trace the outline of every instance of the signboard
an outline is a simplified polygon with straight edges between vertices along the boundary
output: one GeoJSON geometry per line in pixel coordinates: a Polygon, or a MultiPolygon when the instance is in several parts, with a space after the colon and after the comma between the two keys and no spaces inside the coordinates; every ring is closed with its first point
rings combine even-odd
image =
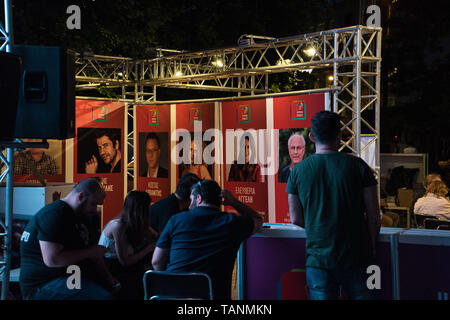
{"type": "MultiPolygon", "coordinates": [[[[265,134],[266,130],[266,99],[254,99],[250,100],[231,101],[222,103],[222,127],[224,163],[223,165],[224,177],[223,182],[224,188],[230,190],[237,199],[251,207],[262,215],[265,222],[268,222],[268,200],[267,177],[264,173],[264,167],[266,159],[266,138],[265,134]]],[[[232,208],[225,209],[232,211],[232,208]]]]}
{"type": "Polygon", "coordinates": [[[209,139],[205,132],[215,127],[215,103],[191,103],[189,104],[177,104],[175,107],[176,112],[175,131],[172,132],[172,139],[176,139],[176,151],[171,160],[176,162],[176,182],[180,179],[183,174],[188,173],[193,173],[197,175],[202,179],[214,179],[214,163],[215,151],[214,142],[209,139]],[[211,150],[210,153],[204,151],[211,150]]]}
{"type": "Polygon", "coordinates": [[[125,117],[126,111],[123,103],[118,102],[83,100],[76,100],[76,135],[74,139],[74,150],[73,179],[75,183],[87,177],[100,177],[106,193],[106,197],[103,206],[102,226],[119,214],[123,206],[123,202],[126,190],[125,179],[126,173],[124,165],[126,164],[125,123],[125,117]]]}
{"type": "Polygon", "coordinates": [[[318,94],[300,95],[277,97],[273,98],[273,124],[278,136],[278,171],[275,177],[275,188],[274,192],[275,212],[275,223],[290,223],[289,211],[287,199],[287,195],[285,191],[288,178],[291,170],[295,165],[315,152],[315,147],[308,137],[311,126],[311,120],[316,113],[325,109],[327,95],[323,93],[318,94]]]}
{"type": "Polygon", "coordinates": [[[135,107],[135,127],[136,131],[135,154],[135,175],[137,183],[137,190],[145,191],[150,195],[152,204],[166,197],[170,194],[170,105],[142,105],[135,107]]]}

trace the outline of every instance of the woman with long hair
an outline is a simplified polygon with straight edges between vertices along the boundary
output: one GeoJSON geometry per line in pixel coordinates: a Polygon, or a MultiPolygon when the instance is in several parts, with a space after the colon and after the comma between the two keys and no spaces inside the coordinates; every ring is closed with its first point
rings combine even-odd
{"type": "Polygon", "coordinates": [[[119,293],[119,298],[126,299],[142,299],[143,295],[142,280],[143,274],[151,265],[151,255],[155,247],[157,233],[150,227],[149,214],[149,207],[151,199],[147,192],[139,191],[131,191],[125,199],[123,208],[120,215],[108,223],[104,229],[100,237],[99,244],[104,246],[108,249],[105,255],[105,261],[112,274],[119,280],[121,287],[119,293]]]}

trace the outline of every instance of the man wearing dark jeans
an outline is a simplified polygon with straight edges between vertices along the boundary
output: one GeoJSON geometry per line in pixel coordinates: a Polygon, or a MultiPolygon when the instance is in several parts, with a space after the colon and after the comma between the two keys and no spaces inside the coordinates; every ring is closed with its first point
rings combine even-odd
{"type": "Polygon", "coordinates": [[[365,269],[373,262],[377,238],[380,226],[380,214],[376,188],[377,182],[371,169],[362,159],[337,151],[341,137],[339,116],[335,113],[322,110],[313,117],[310,138],[316,144],[316,152],[293,168],[288,181],[287,188],[290,217],[292,223],[305,228],[306,234],[306,275],[311,299],[320,300],[337,299],[341,285],[349,299],[371,299],[372,295],[366,284],[368,276],[365,269]]]}

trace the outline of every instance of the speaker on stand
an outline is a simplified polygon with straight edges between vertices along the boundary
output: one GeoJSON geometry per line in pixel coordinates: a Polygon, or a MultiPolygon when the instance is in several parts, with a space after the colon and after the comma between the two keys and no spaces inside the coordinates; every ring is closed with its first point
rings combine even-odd
{"type": "Polygon", "coordinates": [[[19,92],[17,114],[15,123],[14,138],[63,139],[73,138],[75,134],[75,52],[61,47],[28,46],[14,45],[13,52],[22,58],[23,64],[19,92]]]}
{"type": "Polygon", "coordinates": [[[10,140],[14,138],[15,124],[17,116],[20,81],[22,69],[22,60],[20,56],[10,53],[0,51],[0,130],[0,140],[5,141],[10,140]]]}

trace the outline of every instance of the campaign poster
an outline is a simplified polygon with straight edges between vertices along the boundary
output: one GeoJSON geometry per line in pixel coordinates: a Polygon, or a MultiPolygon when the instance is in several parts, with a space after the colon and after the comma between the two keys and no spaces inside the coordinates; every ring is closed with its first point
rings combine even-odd
{"type": "Polygon", "coordinates": [[[124,185],[124,181],[126,173],[125,167],[126,163],[125,120],[126,112],[124,104],[119,102],[83,100],[76,100],[76,135],[74,139],[74,162],[73,175],[74,183],[88,177],[99,177],[106,192],[106,197],[103,205],[102,226],[104,226],[113,218],[120,214],[123,204],[126,189],[124,185]]]}
{"type": "MultiPolygon", "coordinates": [[[[56,182],[65,183],[65,141],[50,139],[47,140],[49,147],[47,148],[27,148],[14,152],[14,181],[17,182],[31,183],[35,184],[37,183],[44,184],[56,182]]],[[[43,142],[43,139],[22,139],[23,143],[30,142],[43,142]]]]}
{"type": "Polygon", "coordinates": [[[325,110],[325,106],[328,95],[321,93],[316,94],[285,96],[273,98],[273,106],[274,128],[278,133],[278,169],[275,178],[275,223],[290,223],[289,210],[287,198],[287,194],[285,191],[290,172],[294,166],[315,152],[315,147],[308,136],[310,132],[311,124],[311,120],[317,112],[325,110]]]}
{"type": "MultiPolygon", "coordinates": [[[[230,190],[237,199],[251,207],[262,215],[265,222],[268,222],[268,200],[267,177],[265,169],[266,151],[266,99],[252,99],[250,100],[243,100],[223,102],[221,110],[222,114],[222,125],[224,152],[224,164],[223,168],[224,174],[224,188],[230,190]]],[[[232,208],[226,207],[227,211],[232,211],[232,208]]]]}
{"type": "Polygon", "coordinates": [[[215,125],[215,103],[192,103],[188,104],[176,104],[176,121],[175,125],[176,129],[175,136],[171,137],[176,139],[176,151],[172,159],[176,164],[176,179],[177,183],[183,174],[192,173],[198,175],[200,179],[215,179],[216,151],[216,136],[213,132],[215,125]]]}
{"type": "Polygon", "coordinates": [[[151,196],[151,203],[154,203],[166,197],[170,194],[170,122],[170,105],[139,105],[135,107],[135,128],[137,141],[135,143],[137,154],[135,154],[135,170],[136,188],[141,191],[145,191],[151,196]]]}

